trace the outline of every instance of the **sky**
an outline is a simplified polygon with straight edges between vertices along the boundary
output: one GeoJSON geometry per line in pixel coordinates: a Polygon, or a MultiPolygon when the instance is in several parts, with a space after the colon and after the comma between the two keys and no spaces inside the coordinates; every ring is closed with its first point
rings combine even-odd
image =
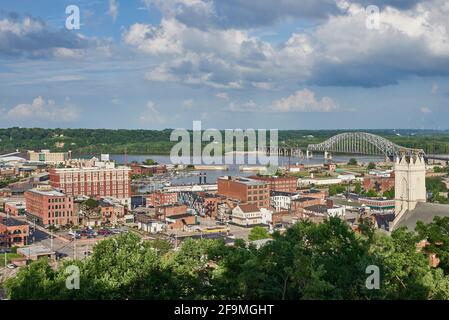
{"type": "Polygon", "coordinates": [[[192,121],[201,120],[203,128],[225,128],[308,129],[449,129],[449,0],[127,0],[14,0],[0,0],[0,127],[88,128],[137,129],[192,128],[192,121]],[[75,4],[79,9],[80,29],[68,30],[66,7],[75,4]]]}

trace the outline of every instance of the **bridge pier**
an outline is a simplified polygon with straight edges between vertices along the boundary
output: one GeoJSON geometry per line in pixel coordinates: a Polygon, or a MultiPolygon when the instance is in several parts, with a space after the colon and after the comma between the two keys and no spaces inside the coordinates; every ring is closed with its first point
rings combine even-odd
{"type": "Polygon", "coordinates": [[[324,154],[324,159],[327,160],[332,160],[332,153],[327,151],[325,151],[324,154]]]}
{"type": "Polygon", "coordinates": [[[311,151],[307,150],[306,153],[306,158],[308,159],[313,158],[313,155],[311,151]]]}

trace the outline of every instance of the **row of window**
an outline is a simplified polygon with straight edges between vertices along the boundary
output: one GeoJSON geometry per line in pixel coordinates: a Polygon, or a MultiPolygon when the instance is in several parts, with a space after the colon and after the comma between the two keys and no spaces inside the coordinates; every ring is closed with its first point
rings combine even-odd
{"type": "MultiPolygon", "coordinates": [[[[58,203],[65,202],[65,198],[49,198],[48,201],[48,203],[58,203]]],[[[70,201],[70,197],[68,200],[70,201]]]]}
{"type": "MultiPolygon", "coordinates": [[[[65,209],[65,204],[61,205],[54,205],[48,206],[49,211],[51,209],[65,209]]],[[[68,204],[68,208],[70,209],[71,208],[71,204],[68,204]]]]}
{"type": "Polygon", "coordinates": [[[252,191],[248,191],[248,195],[254,195],[267,193],[267,190],[256,190],[252,191]]]}
{"type": "Polygon", "coordinates": [[[59,212],[55,211],[57,212],[49,212],[48,214],[48,218],[63,217],[68,217],[73,216],[73,212],[71,211],[66,211],[68,212],[63,211],[59,212]]]}
{"type": "Polygon", "coordinates": [[[248,197],[248,201],[251,201],[264,200],[269,198],[267,196],[263,197],[265,196],[258,196],[260,197],[255,196],[253,197],[248,197]]]}

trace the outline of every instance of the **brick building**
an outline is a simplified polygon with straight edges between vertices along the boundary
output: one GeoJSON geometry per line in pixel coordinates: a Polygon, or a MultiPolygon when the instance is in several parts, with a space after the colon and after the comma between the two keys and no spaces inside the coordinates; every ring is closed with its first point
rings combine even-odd
{"type": "Polygon", "coordinates": [[[167,217],[175,215],[184,214],[187,212],[188,207],[185,205],[174,204],[172,205],[168,205],[160,206],[156,208],[156,215],[159,216],[163,216],[167,217]]]}
{"type": "Polygon", "coordinates": [[[323,189],[309,189],[307,190],[300,190],[299,193],[301,197],[312,198],[316,198],[324,200],[329,196],[328,191],[329,190],[323,189]]]}
{"type": "Polygon", "coordinates": [[[73,196],[68,196],[60,192],[47,187],[41,187],[39,188],[30,190],[25,192],[26,206],[27,214],[33,218],[31,219],[36,219],[36,223],[47,227],[51,225],[61,226],[70,225],[78,225],[77,216],[74,207],[73,196]]]}
{"type": "Polygon", "coordinates": [[[124,205],[131,206],[131,175],[129,167],[109,168],[90,167],[92,168],[74,168],[50,169],[50,184],[55,188],[72,197],[80,196],[99,197],[112,197],[119,200],[124,205]]]}
{"type": "Polygon", "coordinates": [[[106,225],[118,225],[125,224],[125,215],[126,211],[124,206],[118,203],[115,203],[106,199],[99,199],[99,206],[102,219],[102,223],[106,225]]]}
{"type": "Polygon", "coordinates": [[[163,174],[167,172],[167,170],[166,165],[146,165],[140,164],[136,162],[132,162],[130,165],[132,175],[147,175],[145,176],[156,174],[163,174]]]}
{"type": "Polygon", "coordinates": [[[41,162],[51,164],[56,164],[63,163],[71,158],[71,152],[61,152],[53,153],[55,152],[50,152],[50,150],[41,150],[40,152],[30,151],[28,151],[29,158],[31,162],[41,162]]]}
{"type": "Polygon", "coordinates": [[[188,228],[193,225],[197,224],[197,220],[195,216],[187,213],[182,213],[184,214],[178,214],[167,216],[165,220],[167,224],[167,229],[172,230],[182,230],[188,228]]]}
{"type": "Polygon", "coordinates": [[[367,191],[371,189],[372,189],[378,192],[383,192],[391,190],[395,185],[395,177],[386,177],[370,176],[366,176],[363,181],[363,188],[367,191]]]}
{"type": "Polygon", "coordinates": [[[154,207],[166,205],[174,204],[178,202],[178,197],[177,193],[154,192],[146,196],[146,205],[149,207],[154,207]]]}
{"type": "Polygon", "coordinates": [[[270,188],[270,191],[291,192],[295,192],[297,188],[297,184],[298,178],[289,176],[282,177],[274,176],[250,176],[251,179],[263,181],[269,184],[270,188]]]}
{"type": "Polygon", "coordinates": [[[26,208],[25,201],[6,201],[4,205],[4,212],[11,216],[17,216],[25,214],[26,208]]]}
{"type": "Polygon", "coordinates": [[[26,245],[28,241],[29,233],[29,226],[27,222],[22,221],[12,218],[0,217],[0,247],[10,247],[14,246],[21,247],[26,245]]]}
{"type": "Polygon", "coordinates": [[[248,178],[236,177],[222,177],[217,179],[218,189],[218,194],[232,200],[237,204],[253,204],[260,208],[270,208],[270,187],[268,182],[248,178]]]}
{"type": "Polygon", "coordinates": [[[319,198],[305,197],[300,198],[291,200],[291,213],[299,216],[303,216],[304,210],[305,207],[309,207],[315,205],[320,205],[325,203],[325,201],[319,198]]]}

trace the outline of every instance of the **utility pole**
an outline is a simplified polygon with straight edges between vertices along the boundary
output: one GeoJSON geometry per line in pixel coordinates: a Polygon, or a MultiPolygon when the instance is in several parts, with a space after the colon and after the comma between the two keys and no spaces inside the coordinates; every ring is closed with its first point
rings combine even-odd
{"type": "Polygon", "coordinates": [[[74,239],[74,259],[75,261],[77,257],[76,254],[76,249],[77,251],[76,244],[76,234],[75,232],[74,239]]]}

